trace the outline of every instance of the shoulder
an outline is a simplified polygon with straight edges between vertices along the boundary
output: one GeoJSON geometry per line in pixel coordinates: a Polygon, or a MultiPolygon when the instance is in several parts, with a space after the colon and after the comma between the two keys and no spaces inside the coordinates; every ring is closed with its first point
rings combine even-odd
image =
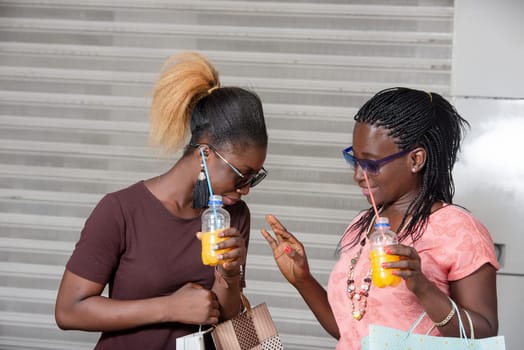
{"type": "Polygon", "coordinates": [[[107,222],[112,222],[116,221],[119,225],[123,225],[126,213],[133,212],[133,207],[140,203],[144,202],[142,199],[146,190],[141,181],[126,188],[113,192],[107,193],[100,199],[87,219],[88,223],[93,221],[100,222],[109,221],[107,222]]]}
{"type": "Polygon", "coordinates": [[[469,211],[465,208],[457,205],[447,204],[440,209],[433,213],[430,218],[430,223],[443,228],[445,227],[447,231],[453,230],[455,231],[479,233],[483,235],[489,235],[487,228],[469,211]]]}
{"type": "Polygon", "coordinates": [[[127,187],[107,194],[107,196],[111,197],[118,200],[126,200],[131,198],[142,197],[147,195],[147,189],[143,181],[138,182],[133,184],[127,187]]]}
{"type": "Polygon", "coordinates": [[[153,196],[148,191],[143,182],[144,181],[140,181],[127,187],[107,194],[102,198],[101,203],[107,203],[117,207],[122,211],[126,211],[132,208],[133,206],[142,205],[142,203],[147,202],[148,197],[153,196]]]}
{"type": "Polygon", "coordinates": [[[497,269],[499,268],[494,249],[494,244],[491,236],[488,230],[477,218],[464,208],[454,205],[446,205],[431,215],[426,232],[422,238],[421,247],[427,248],[429,252],[433,252],[435,254],[434,258],[449,266],[449,272],[448,279],[455,280],[464,277],[470,274],[485,263],[489,263],[497,269]]]}

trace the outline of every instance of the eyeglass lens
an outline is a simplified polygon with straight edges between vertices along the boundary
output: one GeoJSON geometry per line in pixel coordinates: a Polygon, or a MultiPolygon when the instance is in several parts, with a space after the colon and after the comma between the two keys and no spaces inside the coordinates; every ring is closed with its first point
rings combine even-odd
{"type": "Polygon", "coordinates": [[[347,149],[343,150],[343,155],[347,162],[354,168],[358,165],[366,172],[374,175],[378,175],[382,166],[410,152],[410,149],[406,149],[386,157],[379,160],[358,159],[353,155],[349,153],[352,152],[352,147],[348,147],[347,149]]]}
{"type": "Polygon", "coordinates": [[[350,165],[354,168],[355,168],[359,165],[362,169],[362,170],[375,175],[379,173],[379,166],[376,164],[364,159],[365,160],[360,160],[353,157],[351,157],[350,165]]]}
{"type": "Polygon", "coordinates": [[[237,183],[237,187],[239,188],[244,187],[247,185],[251,186],[249,187],[254,187],[260,183],[267,175],[267,171],[263,168],[261,168],[257,173],[247,176],[243,178],[237,183]]]}

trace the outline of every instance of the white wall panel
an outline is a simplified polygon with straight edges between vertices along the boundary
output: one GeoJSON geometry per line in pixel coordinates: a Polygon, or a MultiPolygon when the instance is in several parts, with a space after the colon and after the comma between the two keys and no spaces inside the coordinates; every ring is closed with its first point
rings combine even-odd
{"type": "Polygon", "coordinates": [[[524,285],[524,256],[520,247],[524,246],[524,239],[520,222],[524,214],[524,164],[521,152],[524,147],[524,86],[522,82],[524,78],[524,23],[521,18],[524,13],[524,2],[517,0],[500,1],[478,0],[457,0],[455,8],[453,60],[452,73],[452,91],[457,109],[471,124],[472,128],[467,137],[455,171],[457,202],[467,207],[487,226],[500,250],[501,269],[498,274],[499,334],[505,335],[507,349],[523,349],[522,324],[524,312],[524,299],[521,291],[524,285]]]}

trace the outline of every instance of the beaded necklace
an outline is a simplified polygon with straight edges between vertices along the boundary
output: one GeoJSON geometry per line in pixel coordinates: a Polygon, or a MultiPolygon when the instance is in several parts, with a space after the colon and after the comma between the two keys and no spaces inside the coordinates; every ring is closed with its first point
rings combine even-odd
{"type": "MultiPolygon", "coordinates": [[[[359,250],[351,260],[351,262],[347,276],[347,286],[346,291],[352,307],[352,317],[358,321],[362,319],[366,311],[367,304],[367,300],[371,286],[372,278],[371,280],[372,272],[371,266],[369,270],[360,286],[361,290],[359,291],[356,290],[356,284],[354,278],[354,269],[360,257],[367,238],[369,238],[370,233],[376,219],[376,215],[375,215],[369,226],[365,237],[361,241],[359,250]]],[[[399,229],[398,233],[402,232],[406,228],[409,221],[408,221],[399,229]]],[[[382,210],[382,207],[379,211],[379,214],[382,210]]]]}
{"type": "Polygon", "coordinates": [[[374,220],[373,220],[368,228],[366,236],[361,240],[359,249],[355,256],[351,260],[351,262],[347,276],[347,295],[351,303],[352,309],[352,317],[357,321],[361,320],[365,313],[367,304],[367,299],[371,285],[371,279],[372,272],[371,267],[363,280],[360,291],[356,291],[356,284],[354,278],[354,270],[357,263],[360,258],[362,251],[366,241],[366,237],[369,236],[370,230],[373,224],[374,220]]]}

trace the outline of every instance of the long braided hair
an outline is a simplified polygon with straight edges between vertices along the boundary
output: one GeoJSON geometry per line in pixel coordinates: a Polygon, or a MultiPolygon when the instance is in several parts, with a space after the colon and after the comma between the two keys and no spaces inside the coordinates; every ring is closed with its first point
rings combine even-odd
{"type": "MultiPolygon", "coordinates": [[[[354,117],[355,121],[389,129],[389,136],[395,139],[400,150],[411,149],[418,147],[425,148],[427,155],[426,162],[422,171],[422,183],[419,194],[410,205],[401,222],[400,227],[404,226],[409,216],[412,217],[403,232],[399,234],[399,242],[410,236],[413,242],[421,238],[430,216],[432,206],[437,200],[452,204],[455,189],[452,174],[452,170],[456,161],[462,138],[469,123],[459,115],[455,108],[442,96],[433,92],[428,92],[401,87],[381,90],[364,104],[354,117]]],[[[369,208],[351,227],[349,231],[357,233],[348,245],[353,246],[359,242],[373,220],[374,214],[373,208],[369,208]]]]}

